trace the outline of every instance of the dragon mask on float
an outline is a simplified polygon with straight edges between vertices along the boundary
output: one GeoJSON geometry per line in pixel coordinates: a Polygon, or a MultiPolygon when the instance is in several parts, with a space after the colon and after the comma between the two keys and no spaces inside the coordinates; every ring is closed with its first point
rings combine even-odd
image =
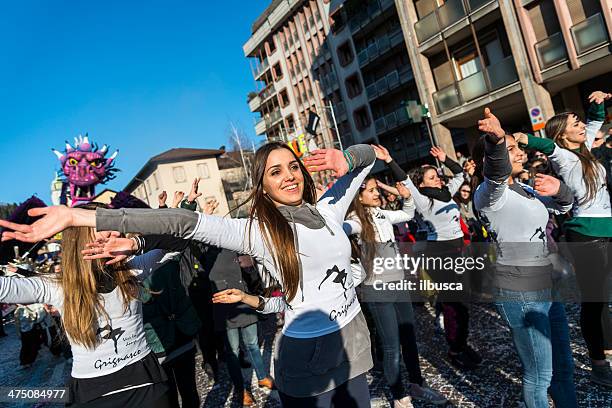
{"type": "Polygon", "coordinates": [[[62,153],[53,148],[52,150],[60,161],[64,178],[70,187],[70,194],[71,202],[73,206],[79,203],[91,201],[95,195],[95,185],[104,183],[115,178],[114,172],[119,171],[114,168],[114,160],[118,153],[118,149],[108,158],[105,157],[108,152],[108,146],[104,145],[99,150],[97,144],[90,142],[86,133],[85,137],[79,135],[79,137],[74,139],[75,143],[74,148],[67,141],[65,151],[62,153]]]}

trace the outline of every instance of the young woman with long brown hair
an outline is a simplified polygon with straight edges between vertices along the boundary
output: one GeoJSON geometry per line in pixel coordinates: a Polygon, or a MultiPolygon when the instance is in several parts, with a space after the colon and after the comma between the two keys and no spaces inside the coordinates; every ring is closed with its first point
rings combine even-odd
{"type": "Polygon", "coordinates": [[[409,296],[405,292],[398,296],[392,291],[380,291],[380,283],[399,283],[405,279],[405,271],[398,266],[386,268],[380,273],[373,273],[373,262],[375,257],[381,259],[396,259],[400,254],[394,235],[393,225],[411,220],[415,211],[414,202],[408,189],[402,183],[397,183],[395,194],[404,198],[402,210],[385,210],[381,208],[382,202],[376,178],[370,175],[361,186],[358,194],[353,201],[350,212],[345,223],[345,232],[349,235],[356,235],[359,239],[362,265],[366,268],[366,278],[360,287],[362,304],[366,307],[373,319],[383,352],[383,367],[385,378],[390,387],[393,398],[393,408],[412,407],[411,399],[437,404],[445,404],[447,401],[445,397],[425,385],[420,368],[414,313],[409,296]],[[409,375],[410,385],[408,389],[404,387],[401,375],[401,364],[402,356],[409,375]]]}
{"type": "MultiPolygon", "coordinates": [[[[151,273],[161,262],[164,251],[154,251],[140,257],[112,265],[105,265],[103,260],[85,261],[80,253],[90,241],[95,240],[97,232],[92,226],[72,226],[65,229],[62,236],[62,266],[60,274],[19,279],[0,276],[0,300],[9,303],[46,303],[58,308],[69,341],[72,347],[73,359],[71,378],[68,386],[70,406],[97,407],[140,406],[167,407],[169,403],[167,393],[166,376],[147,344],[143,325],[142,306],[139,300],[140,290],[139,282],[151,273]]],[[[97,208],[93,204],[89,204],[77,211],[87,211],[97,208]]]]}
{"type": "MultiPolygon", "coordinates": [[[[464,245],[462,227],[461,229],[459,207],[452,197],[464,182],[463,167],[449,158],[443,150],[438,147],[432,147],[430,154],[445,165],[454,175],[444,187],[437,168],[431,165],[424,165],[416,169],[409,177],[392,158],[387,150],[383,148],[380,154],[388,165],[397,181],[403,182],[410,192],[414,200],[417,211],[422,215],[427,227],[427,239],[426,256],[431,257],[455,257],[460,256],[464,245]]],[[[475,369],[481,362],[481,356],[468,344],[469,326],[469,309],[463,302],[453,301],[447,292],[445,299],[441,303],[444,320],[444,328],[446,340],[449,347],[448,358],[455,366],[461,369],[475,369]]],[[[427,271],[435,281],[453,281],[460,277],[453,272],[433,269],[427,271]]]]}
{"type": "Polygon", "coordinates": [[[540,138],[529,135],[520,134],[517,141],[528,149],[533,149],[547,154],[554,170],[568,186],[575,197],[572,212],[573,217],[564,223],[565,234],[569,249],[573,255],[575,272],[582,298],[580,321],[582,333],[588,348],[592,364],[591,381],[612,388],[612,371],[605,355],[605,330],[610,331],[608,308],[609,299],[606,290],[612,264],[610,260],[610,241],[612,237],[612,212],[610,204],[610,195],[606,183],[606,170],[591,153],[592,144],[604,120],[604,101],[612,99],[612,94],[601,92],[594,92],[589,97],[590,107],[587,114],[587,123],[582,122],[576,113],[570,112],[558,114],[549,119],[545,128],[547,138],[540,138]]]}
{"type": "MultiPolygon", "coordinates": [[[[363,145],[350,146],[344,153],[333,149],[316,151],[304,161],[312,170],[331,170],[341,177],[317,202],[315,185],[307,170],[286,144],[270,143],[259,148],[254,158],[253,173],[252,207],[248,219],[232,219],[180,210],[103,210],[91,211],[52,206],[32,213],[45,216],[29,227],[0,221],[0,225],[15,231],[4,233],[3,239],[13,238],[28,241],[52,235],[70,226],[80,225],[124,232],[167,233],[187,239],[192,239],[253,256],[280,282],[287,305],[284,325],[275,358],[275,381],[284,404],[291,407],[332,406],[345,406],[366,407],[370,405],[368,388],[365,374],[372,366],[369,333],[357,299],[351,269],[351,247],[343,228],[344,218],[354,196],[375,162],[376,154],[371,146],[363,145]]],[[[264,302],[259,309],[265,312],[268,305],[264,302]]]]}

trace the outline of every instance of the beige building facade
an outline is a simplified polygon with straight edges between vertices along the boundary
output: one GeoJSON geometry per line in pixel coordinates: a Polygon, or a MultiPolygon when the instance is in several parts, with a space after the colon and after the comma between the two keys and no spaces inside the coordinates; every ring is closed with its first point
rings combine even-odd
{"type": "Polygon", "coordinates": [[[158,208],[158,196],[164,191],[168,192],[167,204],[171,206],[175,190],[185,192],[185,199],[189,195],[194,178],[202,178],[198,189],[203,194],[198,200],[198,205],[200,209],[207,199],[216,199],[219,205],[214,214],[223,215],[228,213],[230,208],[227,200],[222,178],[222,174],[217,162],[217,158],[224,154],[224,150],[194,149],[179,148],[169,150],[151,158],[129,183],[124,190],[134,195],[153,208],[158,208]]]}

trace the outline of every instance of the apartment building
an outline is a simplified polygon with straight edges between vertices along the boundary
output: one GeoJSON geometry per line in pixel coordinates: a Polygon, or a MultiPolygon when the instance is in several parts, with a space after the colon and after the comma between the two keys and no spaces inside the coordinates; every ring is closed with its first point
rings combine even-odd
{"type": "Polygon", "coordinates": [[[455,139],[462,134],[469,142],[475,140],[478,134],[475,124],[485,106],[491,107],[503,120],[505,124],[514,129],[530,130],[532,110],[539,111],[544,121],[559,111],[573,110],[583,114],[587,95],[595,89],[609,89],[612,78],[612,60],[610,42],[612,30],[611,4],[608,0],[396,0],[401,23],[420,97],[430,108],[435,137],[441,142],[455,139]]]}
{"type": "Polygon", "coordinates": [[[273,1],[253,26],[253,34],[243,48],[246,56],[253,60],[253,73],[258,89],[249,95],[249,105],[252,111],[260,114],[255,126],[257,134],[265,134],[269,139],[289,141],[304,131],[310,110],[322,117],[321,133],[315,140],[318,147],[340,146],[345,146],[357,143],[380,143],[388,147],[400,163],[409,163],[427,156],[431,143],[424,125],[412,123],[406,110],[410,101],[419,101],[418,91],[412,71],[399,17],[393,0],[360,1],[298,0],[273,1]]]}

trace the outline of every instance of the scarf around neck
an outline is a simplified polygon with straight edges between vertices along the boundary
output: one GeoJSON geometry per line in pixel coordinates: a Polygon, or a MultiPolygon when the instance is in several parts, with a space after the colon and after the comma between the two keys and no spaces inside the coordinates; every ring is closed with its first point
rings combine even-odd
{"type": "Polygon", "coordinates": [[[432,187],[422,187],[418,189],[422,194],[430,198],[438,200],[444,202],[448,202],[452,199],[450,192],[447,187],[438,188],[432,187]]]}

